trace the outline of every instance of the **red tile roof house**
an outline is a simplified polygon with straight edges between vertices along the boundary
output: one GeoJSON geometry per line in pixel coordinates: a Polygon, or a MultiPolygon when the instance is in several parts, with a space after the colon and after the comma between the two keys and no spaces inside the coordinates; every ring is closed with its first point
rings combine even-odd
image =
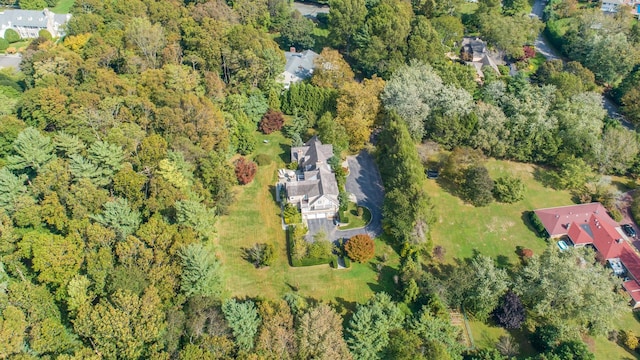
{"type": "Polygon", "coordinates": [[[640,308],[640,256],[627,240],[618,223],[611,218],[602,204],[597,202],[585,204],[575,205],[552,208],[540,209],[534,211],[536,215],[545,228],[551,238],[567,237],[574,246],[579,247],[587,245],[592,245],[598,253],[600,258],[607,261],[616,274],[623,275],[625,268],[629,279],[623,283],[624,289],[628,292],[632,299],[631,303],[634,308],[640,308]]]}

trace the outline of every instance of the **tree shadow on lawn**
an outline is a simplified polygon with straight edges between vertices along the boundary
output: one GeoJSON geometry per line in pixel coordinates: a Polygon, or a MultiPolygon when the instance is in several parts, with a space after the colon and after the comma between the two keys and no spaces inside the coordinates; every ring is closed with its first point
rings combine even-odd
{"type": "MultiPolygon", "coordinates": [[[[537,353],[530,341],[531,332],[527,331],[524,325],[519,329],[504,329],[505,332],[512,337],[519,346],[519,355],[515,357],[519,359],[534,355],[537,353]]],[[[481,336],[472,333],[475,339],[476,347],[481,348],[494,348],[498,340],[494,338],[484,331],[481,336]]],[[[503,328],[495,322],[494,317],[491,317],[483,324],[492,327],[503,328]]]]}
{"type": "Polygon", "coordinates": [[[290,152],[291,146],[287,144],[280,143],[279,145],[282,151],[279,155],[280,159],[286,164],[289,164],[291,161],[291,156],[290,152]]]}
{"type": "MultiPolygon", "coordinates": [[[[452,182],[440,175],[435,181],[444,191],[458,198],[464,202],[466,203],[466,200],[465,200],[461,190],[452,182]]],[[[426,180],[428,181],[432,181],[434,180],[428,179],[426,180]]],[[[426,178],[426,173],[425,176],[426,178]]]]}
{"type": "Polygon", "coordinates": [[[336,305],[335,307],[337,312],[341,314],[354,313],[355,313],[358,303],[354,301],[349,301],[341,297],[336,297],[334,300],[336,305]]]}
{"type": "Polygon", "coordinates": [[[556,189],[555,184],[555,180],[552,174],[550,169],[545,168],[540,165],[534,166],[533,175],[534,179],[543,185],[544,187],[556,189]]]}
{"type": "Polygon", "coordinates": [[[535,234],[537,238],[543,238],[533,225],[530,218],[532,211],[526,210],[521,213],[521,219],[527,228],[529,230],[535,234]]]}
{"type": "MultiPolygon", "coordinates": [[[[278,201],[277,196],[276,187],[275,185],[269,185],[268,187],[271,197],[277,205],[278,201]]],[[[279,209],[277,213],[279,217],[280,215],[280,211],[279,209]]]]}
{"type": "Polygon", "coordinates": [[[370,282],[367,284],[371,290],[375,293],[381,292],[385,292],[393,298],[397,300],[399,294],[398,292],[398,288],[394,279],[397,274],[397,270],[387,265],[382,264],[378,272],[378,264],[382,263],[370,263],[372,268],[377,274],[377,283],[372,283],[370,282]]]}

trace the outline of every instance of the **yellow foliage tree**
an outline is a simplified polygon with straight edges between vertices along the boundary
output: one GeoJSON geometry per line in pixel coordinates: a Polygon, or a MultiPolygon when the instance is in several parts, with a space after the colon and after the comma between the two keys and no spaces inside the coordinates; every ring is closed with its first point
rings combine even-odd
{"type": "Polygon", "coordinates": [[[348,82],[353,82],[354,74],[348,63],[343,58],[341,54],[336,50],[328,48],[324,48],[317,58],[314,60],[315,66],[314,74],[312,79],[312,83],[318,86],[339,89],[348,82]]]}
{"type": "Polygon", "coordinates": [[[342,87],[340,96],[337,101],[337,123],[344,127],[349,137],[349,150],[356,152],[361,150],[368,141],[376,118],[381,108],[380,93],[382,92],[385,83],[383,79],[374,76],[372,79],[365,79],[362,83],[352,82],[347,83],[342,87]]]}
{"type": "Polygon", "coordinates": [[[63,45],[78,54],[82,48],[83,48],[91,37],[91,33],[84,33],[86,34],[71,35],[64,38],[63,45]]]}

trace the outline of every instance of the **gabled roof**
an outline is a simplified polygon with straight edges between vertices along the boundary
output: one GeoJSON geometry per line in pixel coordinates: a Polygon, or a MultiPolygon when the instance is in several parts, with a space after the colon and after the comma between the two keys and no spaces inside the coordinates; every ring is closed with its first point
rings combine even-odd
{"type": "Polygon", "coordinates": [[[638,281],[640,281],[640,257],[632,247],[627,242],[623,242],[623,245],[620,253],[619,258],[629,273],[638,281]]]}
{"type": "Polygon", "coordinates": [[[574,245],[582,245],[589,244],[593,243],[593,235],[589,233],[592,231],[588,228],[588,224],[580,224],[574,222],[569,226],[568,235],[574,245]],[[585,229],[585,225],[589,230],[585,229]]]}
{"type": "Polygon", "coordinates": [[[633,299],[636,302],[640,302],[640,286],[637,281],[633,280],[630,280],[623,282],[623,286],[625,289],[633,299]]]}
{"type": "Polygon", "coordinates": [[[66,23],[71,16],[70,14],[54,14],[47,9],[41,10],[33,10],[11,9],[0,12],[0,25],[6,25],[28,27],[47,28],[49,18],[51,18],[55,23],[62,24],[66,23]]]}
{"type": "Polygon", "coordinates": [[[304,181],[291,182],[286,184],[287,195],[291,197],[303,196],[306,195],[309,197],[314,197],[320,195],[320,191],[318,185],[319,180],[302,180],[304,181]]]}
{"type": "Polygon", "coordinates": [[[587,223],[591,215],[606,215],[600,217],[602,221],[616,227],[617,223],[607,215],[607,210],[598,202],[591,203],[550,208],[540,209],[534,211],[544,226],[550,236],[554,237],[568,234],[569,226],[572,222],[580,223],[587,223]]]}
{"type": "Polygon", "coordinates": [[[306,165],[313,164],[314,166],[311,170],[315,169],[315,164],[320,163],[326,164],[329,158],[333,157],[333,146],[330,144],[322,144],[317,136],[313,136],[304,146],[291,148],[291,160],[300,163],[304,162],[306,165]]]}
{"type": "Polygon", "coordinates": [[[306,195],[310,198],[318,196],[328,196],[332,201],[336,202],[339,191],[336,179],[328,163],[328,159],[333,156],[333,148],[331,144],[322,144],[318,138],[314,135],[304,146],[291,148],[291,157],[292,161],[297,161],[304,169],[307,165],[310,167],[303,172],[305,180],[294,182],[288,182],[286,186],[288,196],[301,196],[306,195]]]}
{"type": "Polygon", "coordinates": [[[300,52],[285,52],[286,63],[285,66],[285,71],[298,77],[303,79],[311,76],[315,67],[314,61],[318,54],[311,50],[307,50],[300,52]]]}

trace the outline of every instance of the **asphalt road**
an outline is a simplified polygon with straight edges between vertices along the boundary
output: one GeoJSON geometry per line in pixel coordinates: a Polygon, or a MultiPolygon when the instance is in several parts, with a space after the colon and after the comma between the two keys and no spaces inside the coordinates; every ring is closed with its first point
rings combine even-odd
{"type": "Polygon", "coordinates": [[[329,6],[325,5],[323,6],[313,3],[294,2],[294,8],[300,12],[303,16],[315,18],[319,13],[329,13],[329,6]]]}
{"type": "Polygon", "coordinates": [[[22,58],[19,54],[14,54],[16,55],[0,55],[0,69],[4,68],[12,67],[19,71],[19,66],[21,62],[22,58]]]}

